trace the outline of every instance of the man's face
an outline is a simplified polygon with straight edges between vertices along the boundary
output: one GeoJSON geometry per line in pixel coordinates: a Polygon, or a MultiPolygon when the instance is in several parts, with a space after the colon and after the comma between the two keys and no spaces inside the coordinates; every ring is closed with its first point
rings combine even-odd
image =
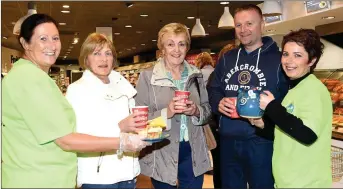
{"type": "Polygon", "coordinates": [[[239,12],[235,14],[234,18],[235,28],[236,35],[240,42],[246,47],[253,46],[260,42],[261,41],[263,28],[264,28],[264,23],[262,19],[258,13],[254,10],[245,10],[239,12]]]}

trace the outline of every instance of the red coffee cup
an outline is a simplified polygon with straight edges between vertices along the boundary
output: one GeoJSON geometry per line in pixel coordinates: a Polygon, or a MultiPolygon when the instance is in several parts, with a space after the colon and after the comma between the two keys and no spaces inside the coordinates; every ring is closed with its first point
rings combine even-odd
{"type": "Polygon", "coordinates": [[[240,117],[237,111],[237,107],[236,109],[237,105],[237,97],[229,97],[229,99],[232,103],[233,101],[234,107],[235,105],[234,111],[235,112],[231,113],[231,118],[239,118],[240,117]]]}
{"type": "MultiPolygon", "coordinates": [[[[137,121],[137,123],[144,122],[146,122],[148,119],[148,106],[136,106],[134,107],[133,107],[131,111],[132,113],[137,112],[144,112],[144,114],[142,114],[139,116],[140,120],[141,121],[137,121]]],[[[137,128],[144,128],[142,129],[146,128],[147,125],[142,126],[137,128]]]]}
{"type": "Polygon", "coordinates": [[[175,93],[175,97],[181,97],[184,102],[187,102],[190,95],[190,92],[188,91],[176,90],[175,93]]]}

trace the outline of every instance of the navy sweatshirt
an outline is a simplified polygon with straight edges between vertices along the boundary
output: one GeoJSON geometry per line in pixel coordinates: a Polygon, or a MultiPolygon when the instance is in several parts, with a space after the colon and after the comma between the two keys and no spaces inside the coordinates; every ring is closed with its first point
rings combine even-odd
{"type": "Polygon", "coordinates": [[[238,89],[248,89],[252,86],[256,87],[262,90],[268,90],[273,93],[276,99],[281,102],[288,90],[289,85],[281,66],[281,53],[280,53],[276,43],[269,37],[262,37],[263,46],[248,54],[242,45],[238,48],[227,52],[220,59],[214,71],[214,77],[208,87],[209,93],[209,100],[213,113],[220,115],[220,134],[225,137],[225,136],[237,139],[248,139],[256,136],[256,127],[251,125],[249,121],[243,118],[237,119],[231,119],[231,118],[221,114],[218,110],[218,105],[221,99],[225,97],[237,97],[238,89]]]}

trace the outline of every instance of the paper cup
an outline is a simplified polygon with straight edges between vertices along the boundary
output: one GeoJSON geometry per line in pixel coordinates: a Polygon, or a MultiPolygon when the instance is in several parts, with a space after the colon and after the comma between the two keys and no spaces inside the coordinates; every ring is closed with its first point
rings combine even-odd
{"type": "Polygon", "coordinates": [[[182,98],[184,102],[188,101],[189,95],[190,97],[190,93],[191,92],[187,91],[176,90],[175,93],[175,97],[181,97],[182,98]]]}
{"type": "Polygon", "coordinates": [[[233,101],[234,106],[235,106],[234,111],[235,112],[231,113],[231,118],[239,118],[240,117],[237,111],[237,97],[229,97],[229,99],[232,103],[233,101]]]}
{"type": "MultiPolygon", "coordinates": [[[[144,112],[144,114],[140,116],[139,115],[140,121],[138,121],[138,123],[142,122],[146,122],[148,119],[148,106],[136,106],[134,107],[133,107],[131,111],[132,113],[137,112],[144,112]]],[[[146,128],[147,125],[143,126],[137,128],[144,128],[142,129],[146,128]]]]}

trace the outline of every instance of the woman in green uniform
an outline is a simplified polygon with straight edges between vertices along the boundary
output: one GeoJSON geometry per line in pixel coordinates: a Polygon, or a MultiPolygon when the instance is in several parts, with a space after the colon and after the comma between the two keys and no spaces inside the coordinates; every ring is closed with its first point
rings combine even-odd
{"type": "MultiPolygon", "coordinates": [[[[2,187],[7,188],[74,188],[76,184],[77,157],[75,152],[99,152],[114,151],[118,149],[130,152],[139,151],[147,145],[138,135],[123,133],[118,137],[98,137],[74,132],[76,123],[74,111],[55,83],[48,74],[49,69],[55,62],[61,50],[61,43],[56,21],[49,16],[42,14],[34,14],[26,19],[22,24],[19,39],[20,43],[24,49],[23,58],[18,60],[2,82],[2,187]]],[[[135,118],[132,114],[119,125],[122,132],[136,131],[135,118]]]]}
{"type": "MultiPolygon", "coordinates": [[[[332,107],[330,95],[327,89],[312,73],[318,62],[322,54],[324,46],[321,42],[318,34],[313,29],[301,29],[298,31],[294,31],[285,36],[282,43],[282,56],[281,63],[286,74],[290,79],[290,90],[284,99],[281,104],[275,100],[272,94],[268,91],[260,96],[260,108],[265,110],[265,116],[269,117],[275,124],[275,129],[274,149],[272,162],[276,188],[330,188],[332,184],[330,151],[331,149],[331,135],[332,107]]],[[[249,120],[255,125],[262,128],[264,127],[263,121],[261,120],[249,120]]],[[[274,125],[266,122],[264,130],[270,129],[270,125],[274,125]]]]}

